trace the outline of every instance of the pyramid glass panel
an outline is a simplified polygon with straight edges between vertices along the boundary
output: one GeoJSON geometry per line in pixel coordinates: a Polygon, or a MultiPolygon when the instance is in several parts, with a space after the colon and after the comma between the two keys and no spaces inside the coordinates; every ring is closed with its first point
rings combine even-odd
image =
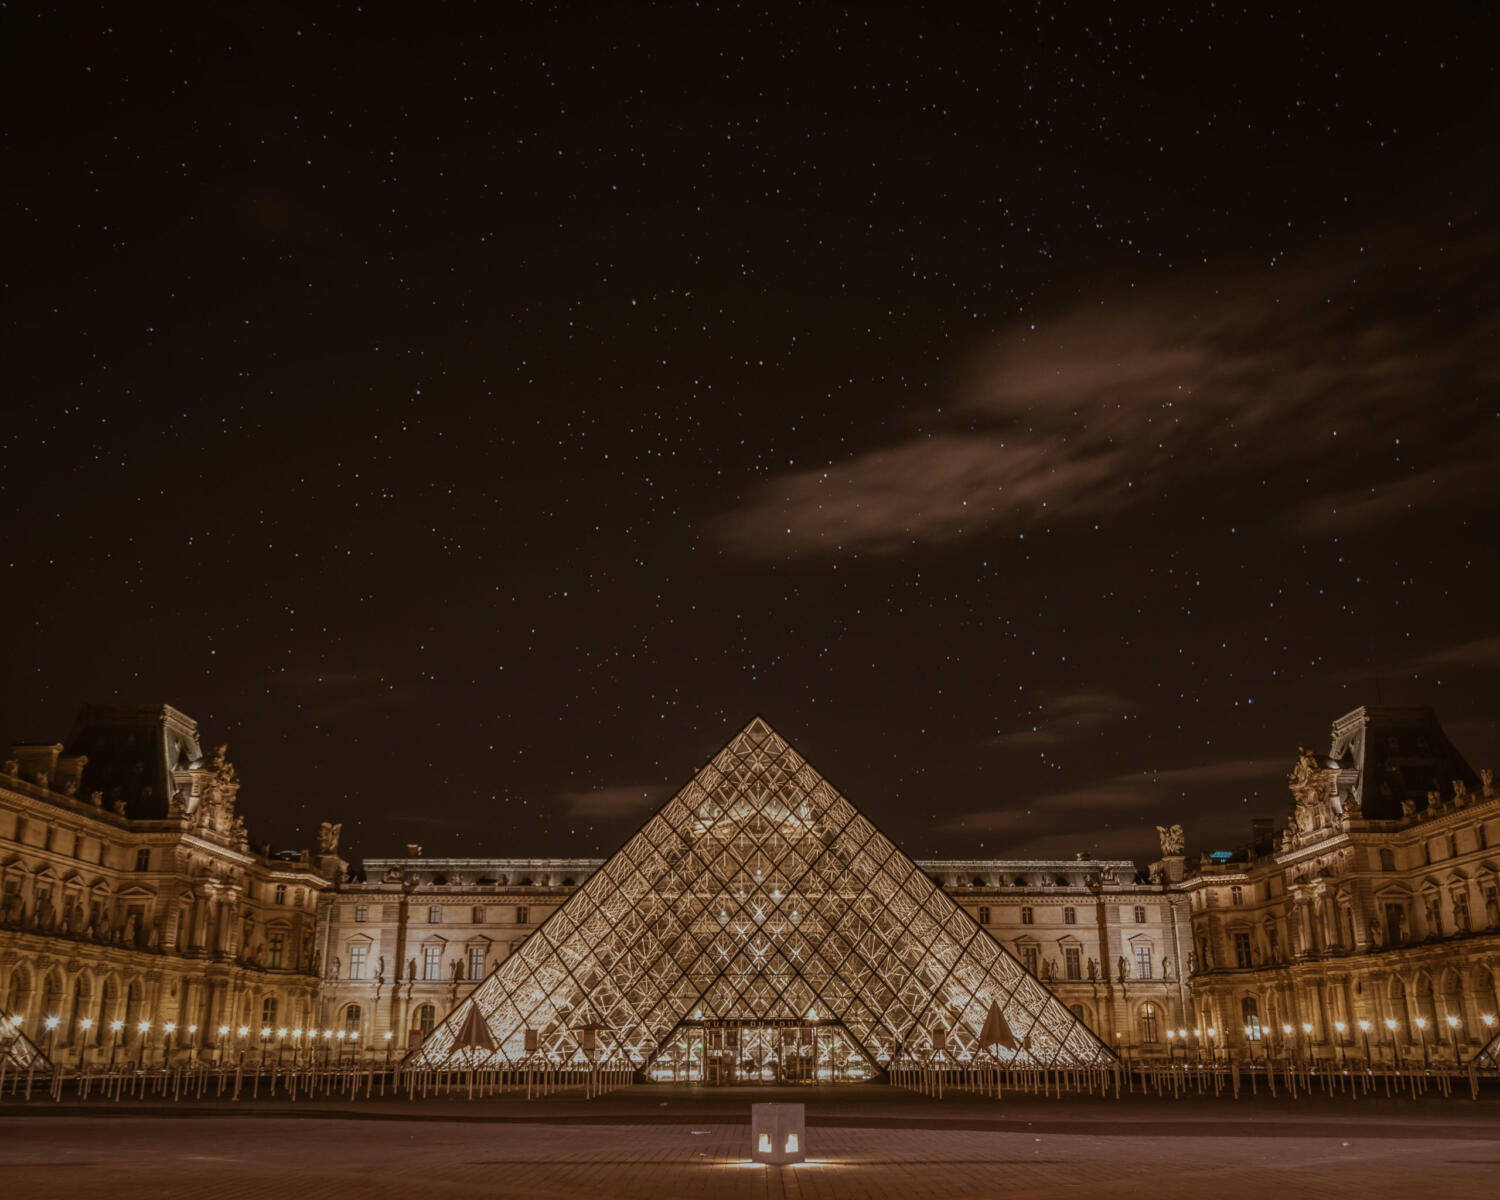
{"type": "Polygon", "coordinates": [[[716,1082],[854,1080],[875,1078],[894,1057],[928,1059],[940,1033],[943,1057],[1027,1066],[1111,1066],[1113,1057],[1097,1038],[759,717],[741,732],[442,1022],[410,1061],[433,1066],[449,1062],[472,997],[496,1045],[493,1052],[461,1050],[462,1063],[523,1064],[528,1029],[550,1061],[582,1060],[583,1028],[595,1028],[601,1053],[626,1059],[653,1079],[716,1082]],[[980,1033],[992,1004],[999,1004],[1016,1046],[980,1046],[980,1033]]]}

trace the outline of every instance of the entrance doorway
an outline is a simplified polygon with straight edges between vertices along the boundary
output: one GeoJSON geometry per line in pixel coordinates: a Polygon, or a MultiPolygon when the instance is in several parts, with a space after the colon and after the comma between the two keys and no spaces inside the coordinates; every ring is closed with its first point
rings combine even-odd
{"type": "Polygon", "coordinates": [[[864,1082],[874,1078],[876,1070],[838,1022],[804,1022],[686,1020],[680,1024],[646,1069],[653,1081],[732,1086],[864,1082]]]}

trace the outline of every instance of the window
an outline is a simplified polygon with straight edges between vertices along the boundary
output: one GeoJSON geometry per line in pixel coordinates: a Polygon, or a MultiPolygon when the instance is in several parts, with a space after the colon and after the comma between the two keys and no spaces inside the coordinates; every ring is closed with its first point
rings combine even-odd
{"type": "Polygon", "coordinates": [[[273,902],[278,905],[285,905],[287,897],[287,888],[285,884],[277,884],[274,889],[273,898],[273,902]]]}
{"type": "Polygon", "coordinates": [[[138,850],[136,855],[135,870],[139,872],[145,872],[150,870],[150,849],[143,848],[138,850]]]}
{"type": "Polygon", "coordinates": [[[1258,1042],[1262,1040],[1262,1029],[1258,1014],[1257,1000],[1253,997],[1243,997],[1241,1003],[1242,1019],[1247,1039],[1252,1042],[1258,1042]]]}
{"type": "Polygon", "coordinates": [[[1076,916],[1076,909],[1072,907],[1067,907],[1063,909],[1064,923],[1069,925],[1073,925],[1077,923],[1076,916]]]}
{"type": "Polygon", "coordinates": [[[362,1013],[361,1006],[357,1004],[348,1004],[344,1011],[343,1028],[346,1033],[358,1033],[360,1028],[362,1013]]]}
{"type": "Polygon", "coordinates": [[[1080,1021],[1086,1021],[1086,1016],[1084,1007],[1080,1004],[1070,1004],[1069,1011],[1080,1021]]]}
{"type": "Polygon", "coordinates": [[[524,906],[519,906],[516,910],[516,925],[527,925],[529,917],[528,908],[524,906]]]}
{"type": "Polygon", "coordinates": [[[267,966],[272,969],[280,969],[283,965],[285,941],[285,934],[278,932],[274,932],[269,935],[267,945],[267,966]]]}
{"type": "Polygon", "coordinates": [[[1133,917],[1136,924],[1145,924],[1147,920],[1147,915],[1145,906],[1134,906],[1133,913],[1133,917]]]}
{"type": "Polygon", "coordinates": [[[363,923],[367,921],[368,917],[368,906],[361,904],[354,907],[354,921],[357,923],[363,923]]]}
{"type": "Polygon", "coordinates": [[[1034,945],[1024,945],[1019,948],[1022,962],[1028,972],[1035,976],[1039,974],[1039,948],[1034,945]]]}
{"type": "Polygon", "coordinates": [[[424,1041],[430,1036],[435,1025],[435,1007],[430,1004],[423,1004],[418,1010],[418,1027],[424,1041]]]}
{"type": "Polygon", "coordinates": [[[1077,980],[1082,978],[1081,963],[1081,948],[1077,946],[1065,946],[1064,951],[1064,973],[1066,978],[1070,980],[1077,980]]]}
{"type": "Polygon", "coordinates": [[[990,907],[980,907],[978,911],[978,920],[981,925],[990,925],[990,907]]]}
{"type": "Polygon", "coordinates": [[[1135,958],[1136,978],[1149,980],[1153,977],[1152,956],[1152,948],[1150,944],[1136,944],[1134,948],[1135,958]]]}
{"type": "Polygon", "coordinates": [[[441,946],[429,946],[424,948],[423,975],[423,980],[436,980],[440,978],[441,955],[442,951],[441,946]]]}
{"type": "Polygon", "coordinates": [[[1393,850],[1386,848],[1382,848],[1379,852],[1380,869],[1385,872],[1394,872],[1396,868],[1395,858],[1393,850]]]}
{"type": "Polygon", "coordinates": [[[362,944],[350,946],[350,955],[349,978],[353,980],[363,980],[366,976],[366,967],[368,947],[362,944]]]}
{"type": "Polygon", "coordinates": [[[442,911],[441,907],[433,906],[428,908],[428,915],[427,919],[429,924],[436,924],[441,923],[442,917],[442,911]]]}
{"type": "Polygon", "coordinates": [[[1240,968],[1248,968],[1252,966],[1252,960],[1251,937],[1249,933],[1241,931],[1233,933],[1233,942],[1236,966],[1240,968]]]}
{"type": "Polygon", "coordinates": [[[1159,1040],[1159,1019],[1157,1007],[1153,1004],[1147,1003],[1142,1007],[1140,1017],[1142,1040],[1146,1042],[1153,1043],[1159,1040]]]}
{"type": "Polygon", "coordinates": [[[278,1000],[275,996],[264,998],[261,1011],[261,1028],[274,1028],[277,1022],[278,1006],[278,1000]]]}
{"type": "Polygon", "coordinates": [[[468,949],[468,978],[472,980],[481,978],[484,973],[485,949],[479,946],[473,946],[468,949]]]}
{"type": "Polygon", "coordinates": [[[1231,904],[1237,906],[1244,904],[1244,892],[1243,887],[1239,885],[1231,886],[1230,892],[1231,904]]]}
{"type": "Polygon", "coordinates": [[[1034,924],[1034,910],[1030,907],[1022,907],[1020,913],[1021,923],[1024,925],[1030,925],[1034,924]]]}
{"type": "Polygon", "coordinates": [[[486,917],[486,909],[482,906],[474,906],[471,912],[471,923],[476,924],[481,924],[485,923],[486,917]]]}

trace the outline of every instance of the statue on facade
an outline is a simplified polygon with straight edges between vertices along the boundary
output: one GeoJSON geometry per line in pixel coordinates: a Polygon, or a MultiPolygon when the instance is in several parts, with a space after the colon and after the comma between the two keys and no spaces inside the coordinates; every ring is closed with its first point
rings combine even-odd
{"type": "Polygon", "coordinates": [[[336,856],[338,852],[338,846],[342,825],[326,822],[320,824],[318,835],[318,854],[325,856],[336,856]]]}
{"type": "Polygon", "coordinates": [[[383,955],[378,957],[376,972],[376,982],[383,982],[385,970],[385,960],[383,955]]]}
{"type": "Polygon", "coordinates": [[[1184,855],[1185,849],[1185,837],[1181,823],[1168,826],[1156,825],[1162,856],[1167,857],[1184,855]]]}
{"type": "MultiPolygon", "coordinates": [[[[1414,799],[1407,797],[1401,800],[1400,805],[1402,816],[1408,818],[1414,816],[1416,811],[1416,803],[1414,799]]],[[[1438,793],[1432,792],[1428,792],[1428,801],[1429,807],[1435,806],[1435,799],[1438,793]]]]}
{"type": "Polygon", "coordinates": [[[168,807],[168,819],[184,819],[187,815],[187,798],[180,789],[174,792],[169,800],[168,807]]]}
{"type": "Polygon", "coordinates": [[[1121,955],[1117,959],[1118,980],[1122,983],[1127,979],[1129,972],[1129,965],[1125,956],[1121,955]]]}
{"type": "Polygon", "coordinates": [[[113,802],[112,808],[115,814],[122,817],[126,816],[126,802],[124,798],[120,797],[113,802]]]}
{"type": "Polygon", "coordinates": [[[1461,779],[1453,780],[1454,804],[1459,807],[1466,807],[1473,798],[1470,793],[1467,783],[1461,779]]]}
{"type": "Polygon", "coordinates": [[[1098,972],[1098,964],[1094,958],[1089,957],[1087,961],[1087,979],[1092,982],[1096,981],[1098,972]]]}
{"type": "Polygon", "coordinates": [[[1174,962],[1170,956],[1164,956],[1162,963],[1163,979],[1171,979],[1172,962],[1174,962]]]}
{"type": "Polygon", "coordinates": [[[1480,777],[1482,789],[1482,793],[1485,798],[1491,797],[1495,794],[1494,781],[1494,771],[1487,767],[1480,770],[1480,777]]]}
{"type": "Polygon", "coordinates": [[[1487,928],[1493,929],[1500,925],[1500,890],[1492,886],[1484,889],[1486,920],[1487,928]]]}

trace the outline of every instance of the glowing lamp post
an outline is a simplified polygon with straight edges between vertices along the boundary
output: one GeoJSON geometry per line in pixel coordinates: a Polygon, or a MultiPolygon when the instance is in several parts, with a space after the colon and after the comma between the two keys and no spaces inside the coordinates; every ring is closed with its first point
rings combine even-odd
{"type": "Polygon", "coordinates": [[[47,1032],[47,1048],[46,1053],[49,1060],[53,1057],[53,1046],[55,1039],[55,1032],[60,1022],[60,1018],[56,1016],[48,1016],[44,1022],[44,1026],[47,1032]]]}
{"type": "Polygon", "coordinates": [[[177,1028],[176,1024],[170,1022],[164,1025],[163,1052],[163,1067],[168,1067],[171,1051],[171,1039],[177,1028]]]}
{"type": "Polygon", "coordinates": [[[1421,1044],[1423,1063],[1424,1069],[1428,1066],[1429,1062],[1428,1050],[1425,1033],[1428,1023],[1425,1017],[1418,1017],[1414,1019],[1419,1031],[1419,1037],[1421,1044]]]}
{"type": "Polygon", "coordinates": [[[89,1036],[94,1023],[92,1019],[85,1017],[80,1020],[79,1025],[82,1032],[83,1036],[79,1059],[81,1066],[85,1063],[87,1057],[89,1036]]]}
{"type": "Polygon", "coordinates": [[[1283,1058],[1289,1057],[1289,1043],[1293,1050],[1295,1047],[1294,1028],[1289,1024],[1283,1024],[1281,1027],[1282,1036],[1281,1043],[1281,1053],[1283,1058]]]}
{"type": "MultiPolygon", "coordinates": [[[[393,1043],[393,1032],[387,1031],[384,1036],[386,1051],[385,1059],[387,1070],[390,1067],[393,1043]]],[[[382,1088],[385,1086],[382,1082],[382,1088]]]]}
{"type": "Polygon", "coordinates": [[[1397,1023],[1395,1019],[1391,1018],[1387,1018],[1384,1022],[1388,1032],[1388,1037],[1391,1049],[1391,1057],[1393,1068],[1396,1064],[1397,1054],[1395,1036],[1395,1031],[1397,1027],[1397,1023]]]}
{"type": "Polygon", "coordinates": [[[1211,1027],[1206,1029],[1209,1058],[1211,1062],[1216,1062],[1216,1054],[1214,1044],[1214,1040],[1216,1033],[1215,1028],[1211,1027]]]}
{"type": "Polygon", "coordinates": [[[230,1031],[228,1025],[222,1025],[218,1027],[218,1039],[216,1048],[217,1060],[216,1058],[217,1065],[222,1065],[222,1058],[224,1045],[224,1041],[227,1037],[230,1031]]]}
{"type": "Polygon", "coordinates": [[[1460,1066],[1460,1058],[1458,1036],[1459,1017],[1450,1015],[1445,1018],[1450,1030],[1455,1067],[1460,1066]]]}
{"type": "Polygon", "coordinates": [[[122,1020],[116,1019],[111,1021],[110,1028],[112,1036],[111,1041],[109,1064],[109,1069],[112,1069],[115,1061],[118,1039],[124,1024],[122,1020]]]}
{"type": "Polygon", "coordinates": [[[753,1162],[767,1164],[801,1163],[806,1157],[805,1108],[803,1104],[752,1103],[751,1135],[752,1139],[751,1158],[753,1162]]]}
{"type": "MultiPolygon", "coordinates": [[[[1176,1031],[1168,1028],[1166,1035],[1168,1046],[1168,1055],[1169,1067],[1174,1065],[1174,1048],[1176,1036],[1176,1031]]],[[[1186,1061],[1185,1047],[1184,1049],[1184,1060],[1186,1061]]]]}
{"type": "Polygon", "coordinates": [[[149,1020],[143,1020],[138,1023],[138,1033],[140,1034],[139,1051],[136,1064],[143,1069],[146,1055],[146,1046],[150,1029],[152,1025],[149,1020]]]}
{"type": "Polygon", "coordinates": [[[1340,1055],[1340,1064],[1342,1068],[1346,1063],[1346,1056],[1344,1034],[1347,1027],[1343,1021],[1335,1021],[1335,1029],[1339,1036],[1338,1040],[1340,1055]]]}

